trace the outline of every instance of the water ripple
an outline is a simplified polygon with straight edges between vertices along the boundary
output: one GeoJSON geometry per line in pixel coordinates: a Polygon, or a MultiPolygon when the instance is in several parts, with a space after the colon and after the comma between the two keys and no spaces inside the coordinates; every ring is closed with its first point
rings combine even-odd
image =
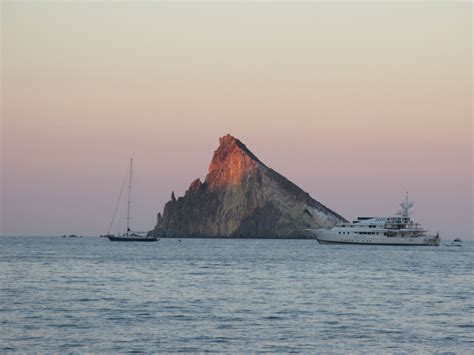
{"type": "Polygon", "coordinates": [[[465,241],[463,248],[435,248],[320,246],[313,241],[289,240],[227,240],[197,239],[179,243],[174,240],[163,240],[151,246],[128,243],[111,243],[103,238],[82,238],[74,241],[60,238],[0,238],[0,325],[0,352],[85,353],[217,352],[247,353],[251,352],[394,353],[428,352],[433,353],[467,353],[473,346],[474,243],[465,241]]]}

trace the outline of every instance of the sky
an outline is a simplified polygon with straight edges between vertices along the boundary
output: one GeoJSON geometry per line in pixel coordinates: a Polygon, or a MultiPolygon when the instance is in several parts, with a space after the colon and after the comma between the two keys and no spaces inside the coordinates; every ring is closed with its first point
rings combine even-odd
{"type": "MultiPolygon", "coordinates": [[[[264,163],[281,173],[325,205],[349,219],[367,215],[387,216],[396,212],[407,190],[415,204],[413,218],[432,232],[439,231],[443,238],[473,239],[472,2],[296,2],[264,3],[238,2],[101,2],[1,1],[1,216],[0,235],[95,235],[106,234],[130,158],[134,157],[134,179],[132,193],[132,228],[150,231],[173,190],[180,197],[196,177],[204,178],[219,137],[229,133],[243,141],[264,163]]],[[[123,229],[125,204],[123,200],[112,233],[123,229]]]]}

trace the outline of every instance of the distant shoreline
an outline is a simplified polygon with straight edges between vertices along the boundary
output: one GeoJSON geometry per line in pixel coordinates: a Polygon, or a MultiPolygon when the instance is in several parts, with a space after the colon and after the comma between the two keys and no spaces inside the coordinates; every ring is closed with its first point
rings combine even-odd
{"type": "MultiPolygon", "coordinates": [[[[308,238],[302,237],[292,237],[294,238],[287,237],[283,238],[267,237],[213,237],[209,236],[209,237],[204,236],[194,237],[188,237],[182,236],[184,237],[157,237],[160,239],[219,239],[236,240],[259,239],[269,239],[276,240],[280,239],[291,240],[316,240],[315,238],[307,237],[308,238]]],[[[32,236],[34,235],[27,236],[9,235],[4,236],[0,236],[0,238],[51,238],[72,239],[95,238],[102,238],[106,239],[106,237],[94,236],[81,236],[73,237],[65,236],[67,237],[60,236],[54,235],[56,236],[32,236]]]]}
{"type": "MultiPolygon", "coordinates": [[[[210,237],[200,236],[198,237],[157,237],[160,239],[203,239],[236,240],[312,240],[316,241],[316,238],[306,237],[295,237],[291,238],[285,237],[286,238],[264,237],[210,237]]],[[[69,237],[67,236],[63,238],[63,236],[37,236],[31,235],[27,236],[11,235],[0,235],[0,238],[49,238],[72,239],[78,239],[91,238],[106,239],[106,237],[94,236],[85,236],[69,237]]],[[[474,242],[474,239],[469,239],[461,238],[462,242],[474,242]]],[[[443,239],[443,242],[453,242],[455,239],[443,239]]]]}

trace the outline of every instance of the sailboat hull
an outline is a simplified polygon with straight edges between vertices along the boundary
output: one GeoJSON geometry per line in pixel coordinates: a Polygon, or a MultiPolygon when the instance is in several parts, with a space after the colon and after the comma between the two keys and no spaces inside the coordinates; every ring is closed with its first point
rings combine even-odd
{"type": "Polygon", "coordinates": [[[157,238],[151,237],[153,238],[147,237],[123,237],[110,236],[106,237],[111,241],[128,242],[152,242],[157,241],[157,238]]]}

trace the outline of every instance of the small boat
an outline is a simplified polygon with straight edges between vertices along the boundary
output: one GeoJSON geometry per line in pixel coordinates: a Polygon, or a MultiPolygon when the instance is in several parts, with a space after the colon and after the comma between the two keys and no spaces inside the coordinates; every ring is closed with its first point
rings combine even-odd
{"type": "Polygon", "coordinates": [[[459,238],[455,238],[452,243],[452,246],[461,247],[462,247],[462,240],[459,238]]]}
{"type": "MultiPolygon", "coordinates": [[[[112,221],[109,227],[109,230],[105,236],[111,241],[130,242],[152,242],[157,241],[157,237],[147,235],[147,233],[145,232],[132,231],[130,228],[131,210],[131,188],[132,178],[133,158],[130,159],[129,176],[128,192],[127,215],[126,219],[127,223],[126,231],[115,235],[111,235],[110,232],[117,209],[118,203],[115,209],[112,221]]],[[[119,199],[120,202],[120,196],[119,199]]]]}

